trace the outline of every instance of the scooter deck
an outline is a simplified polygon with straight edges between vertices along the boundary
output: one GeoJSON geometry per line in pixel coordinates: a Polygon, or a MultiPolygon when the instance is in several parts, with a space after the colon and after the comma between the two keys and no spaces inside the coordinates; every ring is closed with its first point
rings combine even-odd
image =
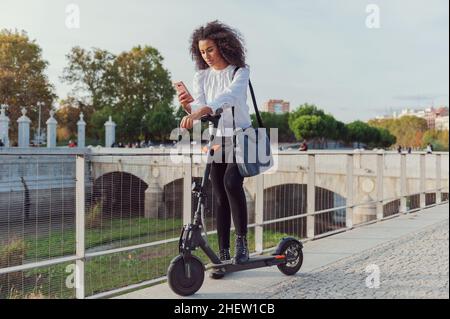
{"type": "Polygon", "coordinates": [[[283,255],[271,255],[267,256],[259,256],[251,257],[247,262],[239,264],[235,264],[233,260],[225,261],[219,264],[212,264],[212,268],[220,268],[224,269],[226,273],[250,269],[272,266],[282,264],[286,262],[286,257],[283,255]]]}

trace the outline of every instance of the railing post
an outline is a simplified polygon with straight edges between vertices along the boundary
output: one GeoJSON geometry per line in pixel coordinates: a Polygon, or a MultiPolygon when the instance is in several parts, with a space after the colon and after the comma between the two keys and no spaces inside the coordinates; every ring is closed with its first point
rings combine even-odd
{"type": "Polygon", "coordinates": [[[85,157],[82,155],[77,155],[76,160],[76,255],[79,259],[76,260],[75,277],[76,299],[85,299],[85,279],[84,281],[85,273],[85,157]]]}
{"type": "Polygon", "coordinates": [[[426,191],[426,187],[425,183],[426,179],[426,159],[425,154],[420,154],[420,209],[423,209],[426,205],[425,197],[426,191]]]}
{"type": "Polygon", "coordinates": [[[353,226],[353,212],[354,198],[353,194],[354,174],[354,159],[352,154],[349,154],[346,156],[347,160],[346,171],[347,177],[346,182],[347,186],[347,190],[346,207],[347,205],[346,214],[346,228],[352,228],[353,226]]]}
{"type": "Polygon", "coordinates": [[[441,156],[440,154],[436,154],[436,174],[435,178],[436,188],[436,204],[441,204],[442,200],[442,191],[441,186],[442,188],[441,173],[441,156]]]}
{"type": "Polygon", "coordinates": [[[407,211],[407,189],[406,168],[406,154],[400,154],[400,206],[400,213],[405,214],[407,211]]]}
{"type": "MultiPolygon", "coordinates": [[[[308,167],[307,190],[307,214],[313,214],[315,211],[315,154],[308,154],[308,167]]],[[[307,215],[307,238],[314,238],[315,234],[315,215],[307,215]]]]}
{"type": "Polygon", "coordinates": [[[185,225],[191,223],[192,215],[192,158],[190,154],[188,154],[183,156],[183,216],[183,224],[185,225]]]}
{"type": "Polygon", "coordinates": [[[383,193],[384,187],[383,183],[384,179],[383,180],[384,174],[384,155],[383,153],[379,153],[375,156],[377,156],[377,170],[376,175],[377,173],[376,181],[377,185],[376,200],[377,201],[376,206],[376,216],[377,220],[381,220],[383,217],[383,203],[384,195],[383,193]]]}
{"type": "Polygon", "coordinates": [[[263,253],[263,228],[262,224],[264,220],[264,213],[263,208],[264,198],[263,200],[264,192],[264,174],[260,174],[255,177],[256,188],[255,205],[255,224],[256,222],[255,231],[255,251],[259,253],[263,253]]]}

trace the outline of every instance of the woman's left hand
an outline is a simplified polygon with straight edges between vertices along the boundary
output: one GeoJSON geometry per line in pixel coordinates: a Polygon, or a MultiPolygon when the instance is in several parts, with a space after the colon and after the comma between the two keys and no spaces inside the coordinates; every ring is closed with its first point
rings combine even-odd
{"type": "Polygon", "coordinates": [[[193,118],[193,114],[189,114],[191,115],[184,116],[182,120],[181,119],[180,128],[192,129],[191,128],[193,127],[193,123],[194,119],[193,118]]]}
{"type": "Polygon", "coordinates": [[[198,120],[204,115],[212,112],[211,108],[207,106],[200,108],[199,110],[188,115],[183,117],[182,121],[181,119],[180,127],[182,128],[191,129],[193,126],[193,122],[196,120],[198,120]]]}

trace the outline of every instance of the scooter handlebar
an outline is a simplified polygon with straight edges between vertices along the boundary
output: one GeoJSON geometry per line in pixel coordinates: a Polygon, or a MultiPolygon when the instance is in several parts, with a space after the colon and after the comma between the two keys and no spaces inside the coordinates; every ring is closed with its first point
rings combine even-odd
{"type": "Polygon", "coordinates": [[[215,112],[214,114],[208,114],[201,117],[200,120],[203,122],[213,122],[213,123],[219,120],[223,111],[223,109],[222,108],[218,108],[215,112]]]}

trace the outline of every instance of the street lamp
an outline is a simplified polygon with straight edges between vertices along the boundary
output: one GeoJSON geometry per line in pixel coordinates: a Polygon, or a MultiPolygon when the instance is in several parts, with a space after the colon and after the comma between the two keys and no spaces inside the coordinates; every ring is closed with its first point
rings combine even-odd
{"type": "Polygon", "coordinates": [[[44,104],[44,102],[37,102],[37,106],[39,107],[38,122],[38,147],[40,147],[41,143],[41,106],[45,105],[44,104]]]}

